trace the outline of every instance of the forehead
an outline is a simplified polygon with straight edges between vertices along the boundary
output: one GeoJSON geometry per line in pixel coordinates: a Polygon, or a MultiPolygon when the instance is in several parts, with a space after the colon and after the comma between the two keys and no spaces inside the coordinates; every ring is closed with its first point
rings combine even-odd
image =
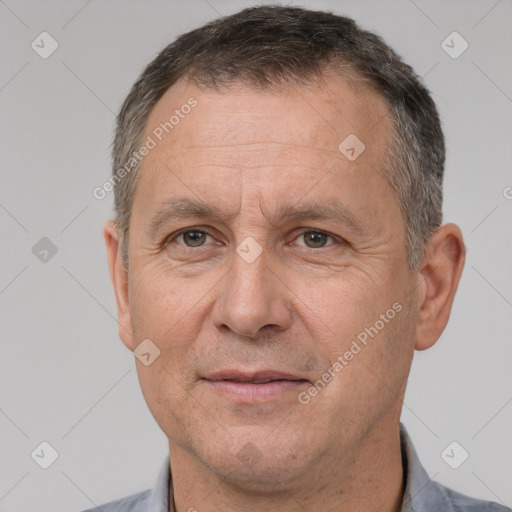
{"type": "Polygon", "coordinates": [[[320,82],[305,86],[289,84],[269,91],[255,91],[241,84],[235,84],[218,92],[211,90],[205,91],[181,80],[168,89],[152,110],[146,126],[146,136],[167,121],[176,111],[189,110],[186,105],[192,97],[197,103],[189,114],[181,115],[176,125],[172,129],[163,145],[177,153],[183,150],[217,146],[227,148],[234,145],[253,144],[252,150],[257,150],[254,144],[269,143],[327,151],[339,157],[338,145],[348,134],[354,134],[370,146],[375,145],[387,130],[388,107],[383,98],[360,82],[349,82],[337,76],[328,75],[320,82]]]}
{"type": "MultiPolygon", "coordinates": [[[[293,86],[271,91],[255,91],[241,85],[219,92],[202,90],[181,80],[171,87],[158,102],[149,116],[144,137],[154,139],[155,147],[146,155],[134,202],[145,216],[171,197],[187,195],[217,200],[224,204],[227,215],[240,209],[243,196],[251,196],[248,192],[258,190],[265,195],[265,203],[276,205],[285,198],[295,201],[306,193],[314,195],[344,191],[345,203],[350,204],[354,190],[362,190],[368,196],[383,195],[382,163],[389,129],[389,111],[384,100],[371,90],[332,76],[320,83],[305,87],[293,86]],[[365,150],[354,160],[350,160],[338,147],[346,140],[357,140],[365,150]]],[[[375,204],[367,202],[368,215],[378,213],[375,204]]]]}

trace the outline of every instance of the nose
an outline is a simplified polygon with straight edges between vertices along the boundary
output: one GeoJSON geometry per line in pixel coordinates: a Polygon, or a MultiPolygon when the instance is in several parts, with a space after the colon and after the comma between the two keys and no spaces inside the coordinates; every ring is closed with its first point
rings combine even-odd
{"type": "Polygon", "coordinates": [[[262,332],[272,328],[276,331],[282,331],[288,329],[291,324],[291,299],[292,293],[284,284],[276,271],[271,268],[268,254],[264,249],[260,256],[250,263],[246,261],[236,252],[233,256],[233,262],[230,271],[220,285],[220,294],[214,307],[212,317],[215,327],[220,330],[229,330],[246,337],[254,338],[261,336],[262,332]]]}

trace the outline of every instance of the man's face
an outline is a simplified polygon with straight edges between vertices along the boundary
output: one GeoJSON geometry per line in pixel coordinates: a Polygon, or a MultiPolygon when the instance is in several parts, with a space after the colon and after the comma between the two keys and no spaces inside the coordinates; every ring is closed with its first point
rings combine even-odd
{"type": "Polygon", "coordinates": [[[217,474],[254,482],[284,481],[304,474],[320,463],[330,464],[351,453],[372,427],[396,425],[413,351],[416,324],[418,273],[408,270],[404,222],[397,200],[384,179],[382,165],[390,125],[384,100],[374,93],[331,77],[322,86],[290,87],[278,92],[255,92],[241,86],[226,93],[205,92],[181,82],[169,89],[151,113],[145,132],[158,143],[145,158],[131,216],[128,291],[132,335],[123,334],[123,341],[132,349],[148,338],[160,349],[160,356],[148,367],[137,361],[140,384],[151,412],[170,441],[170,453],[185,453],[217,474]],[[155,215],[178,201],[216,209],[213,215],[160,216],[161,223],[153,223],[155,215]],[[159,142],[153,131],[179,109],[180,120],[159,142]],[[340,143],[353,133],[366,146],[362,154],[352,138],[339,150],[340,143]],[[337,205],[337,212],[324,217],[312,213],[337,205]],[[192,97],[198,102],[194,108],[180,109],[192,97]]]}

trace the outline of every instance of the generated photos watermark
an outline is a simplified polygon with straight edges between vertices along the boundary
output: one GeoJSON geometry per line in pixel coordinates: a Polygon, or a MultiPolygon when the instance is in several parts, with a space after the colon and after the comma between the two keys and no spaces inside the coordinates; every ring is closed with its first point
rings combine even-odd
{"type": "Polygon", "coordinates": [[[337,359],[307,391],[303,391],[297,396],[300,403],[306,405],[325,388],[332,379],[346,367],[349,363],[357,355],[367,346],[369,341],[379,334],[391,320],[395,318],[397,314],[401,312],[403,308],[401,303],[395,302],[386,312],[379,315],[379,319],[371,326],[364,329],[357,336],[357,340],[353,340],[349,349],[341,355],[339,355],[337,359]]]}
{"type": "Polygon", "coordinates": [[[181,121],[197,106],[198,102],[194,97],[190,97],[180,108],[175,110],[168,120],[159,124],[146,138],[144,142],[137,150],[133,151],[132,155],[124,165],[119,168],[100,186],[95,187],[92,192],[95,199],[102,200],[114,189],[115,184],[119,182],[135,168],[151,150],[155,148],[165,137],[169,133],[178,126],[181,121]]]}

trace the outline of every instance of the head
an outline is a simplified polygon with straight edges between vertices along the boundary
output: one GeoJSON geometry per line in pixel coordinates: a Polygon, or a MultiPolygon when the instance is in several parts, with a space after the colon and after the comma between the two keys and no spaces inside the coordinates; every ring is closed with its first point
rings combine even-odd
{"type": "Polygon", "coordinates": [[[152,414],[169,439],[171,450],[180,450],[218,475],[263,485],[304,475],[319,461],[349,457],[370,431],[396,427],[414,349],[426,349],[436,342],[445,327],[464,262],[462,235],[454,224],[441,225],[444,140],[434,102],[411,68],[376,35],[361,29],[351,19],[294,7],[252,7],[187,33],[166,48],[146,68],[125,101],[119,114],[113,149],[113,173],[116,219],[105,226],[105,236],[119,313],[120,337],[133,352],[146,339],[161,352],[148,366],[136,360],[141,387],[152,414]],[[244,378],[260,380],[278,371],[289,375],[278,384],[231,385],[235,369],[244,378]],[[241,393],[259,387],[250,397],[241,393]]]}

